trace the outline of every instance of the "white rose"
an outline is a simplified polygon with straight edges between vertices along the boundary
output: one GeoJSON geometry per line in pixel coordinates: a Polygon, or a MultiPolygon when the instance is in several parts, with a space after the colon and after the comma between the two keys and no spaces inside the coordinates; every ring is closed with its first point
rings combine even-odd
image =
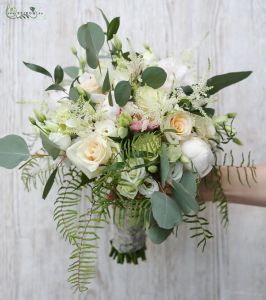
{"type": "Polygon", "coordinates": [[[94,75],[87,73],[83,73],[79,78],[80,86],[87,92],[91,94],[96,93],[96,94],[100,94],[101,92],[101,88],[96,80],[94,75]]]}
{"type": "Polygon", "coordinates": [[[204,177],[205,176],[212,170],[212,166],[214,165],[215,159],[214,155],[212,152],[210,145],[201,139],[197,137],[193,137],[188,140],[184,141],[181,145],[181,148],[184,155],[192,161],[193,166],[200,176],[200,177],[204,177]]]}
{"type": "Polygon", "coordinates": [[[71,139],[69,135],[64,134],[56,132],[54,132],[49,134],[49,139],[60,148],[60,149],[65,151],[69,147],[71,143],[71,139]]]}
{"type": "Polygon", "coordinates": [[[127,164],[127,169],[132,169],[129,171],[125,171],[121,173],[121,176],[122,180],[126,181],[134,185],[138,185],[146,175],[146,171],[144,167],[133,168],[144,164],[144,160],[141,158],[132,159],[134,158],[131,159],[128,159],[127,164]]]}
{"type": "Polygon", "coordinates": [[[153,193],[154,192],[159,191],[159,186],[157,182],[153,179],[150,177],[149,177],[145,179],[143,183],[139,188],[139,193],[140,193],[145,196],[149,198],[150,198],[153,193]]]}
{"type": "Polygon", "coordinates": [[[167,100],[167,93],[163,90],[154,89],[148,86],[145,86],[137,88],[135,95],[135,101],[136,105],[145,111],[152,112],[159,110],[161,106],[163,106],[167,100]]]}
{"type": "Polygon", "coordinates": [[[68,148],[66,153],[69,160],[89,178],[97,177],[102,171],[101,165],[107,164],[110,159],[112,155],[112,146],[116,147],[115,143],[100,135],[94,133],[89,136],[78,141],[68,148]]]}
{"type": "Polygon", "coordinates": [[[179,162],[175,163],[177,164],[171,164],[170,167],[168,176],[167,181],[170,184],[172,184],[172,180],[173,181],[179,182],[181,180],[183,173],[183,164],[179,162]]]}
{"type": "Polygon", "coordinates": [[[95,123],[95,132],[96,132],[102,135],[112,137],[117,137],[118,135],[118,131],[115,125],[114,121],[110,120],[106,120],[98,121],[95,123]]]}
{"type": "Polygon", "coordinates": [[[205,117],[195,116],[195,126],[197,131],[200,135],[204,137],[211,138],[215,137],[216,132],[213,120],[211,118],[205,117]]]}
{"type": "Polygon", "coordinates": [[[178,144],[180,140],[186,139],[190,134],[191,134],[194,123],[193,119],[190,114],[184,111],[180,111],[172,115],[169,115],[166,119],[163,126],[164,129],[173,129],[177,132],[165,132],[165,136],[169,143],[174,144],[178,144]]]}

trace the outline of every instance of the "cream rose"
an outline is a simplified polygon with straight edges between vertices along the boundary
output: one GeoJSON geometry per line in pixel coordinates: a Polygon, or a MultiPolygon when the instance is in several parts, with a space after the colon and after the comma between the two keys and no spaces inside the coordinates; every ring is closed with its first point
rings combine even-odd
{"type": "Polygon", "coordinates": [[[80,76],[79,80],[81,84],[80,85],[85,91],[89,93],[93,93],[100,94],[101,92],[101,88],[93,75],[86,73],[85,73],[81,76],[80,76]]]}
{"type": "Polygon", "coordinates": [[[169,115],[166,119],[164,126],[163,125],[164,129],[173,129],[177,132],[166,132],[165,135],[168,142],[172,144],[179,143],[179,140],[182,140],[188,137],[191,133],[193,126],[193,120],[189,113],[182,111],[180,111],[173,115],[169,115]]]}
{"type": "Polygon", "coordinates": [[[200,176],[200,177],[204,177],[205,176],[211,171],[215,161],[214,155],[212,152],[210,145],[201,139],[197,137],[193,137],[181,143],[181,148],[184,155],[191,160],[193,166],[200,176]]]}
{"type": "Polygon", "coordinates": [[[89,136],[78,141],[68,148],[66,153],[69,160],[89,178],[97,177],[101,172],[102,168],[101,165],[107,164],[112,155],[112,146],[116,147],[115,143],[110,140],[109,139],[95,133],[89,136]]]}

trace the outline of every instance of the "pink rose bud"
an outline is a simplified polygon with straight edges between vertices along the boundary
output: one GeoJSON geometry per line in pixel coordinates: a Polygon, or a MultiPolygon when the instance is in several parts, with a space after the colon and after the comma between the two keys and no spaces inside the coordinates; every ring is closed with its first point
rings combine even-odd
{"type": "Polygon", "coordinates": [[[130,127],[131,131],[136,132],[140,132],[142,129],[142,121],[133,121],[130,125],[130,127]]]}
{"type": "Polygon", "coordinates": [[[159,127],[159,124],[154,121],[152,121],[148,124],[147,129],[149,130],[153,130],[159,127]]]}

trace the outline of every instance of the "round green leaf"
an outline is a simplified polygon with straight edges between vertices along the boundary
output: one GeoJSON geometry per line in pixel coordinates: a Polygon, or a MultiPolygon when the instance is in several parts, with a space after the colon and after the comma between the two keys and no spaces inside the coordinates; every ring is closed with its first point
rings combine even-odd
{"type": "Polygon", "coordinates": [[[79,68],[75,66],[69,66],[64,68],[64,72],[70,77],[74,79],[75,78],[79,75],[79,68]]]}
{"type": "Polygon", "coordinates": [[[151,217],[149,230],[148,228],[148,235],[151,241],[156,244],[160,244],[166,240],[173,230],[171,229],[166,229],[160,228],[154,219],[152,215],[151,217]]]}
{"type": "Polygon", "coordinates": [[[129,82],[127,81],[120,81],[116,86],[114,92],[115,99],[117,104],[121,107],[125,106],[128,101],[129,101],[131,94],[131,86],[129,82]]]}
{"type": "Polygon", "coordinates": [[[61,66],[59,65],[57,65],[54,71],[54,79],[56,84],[60,84],[63,80],[64,76],[64,72],[61,66]]]}
{"type": "Polygon", "coordinates": [[[77,35],[79,43],[83,48],[88,49],[95,52],[95,53],[99,53],[104,43],[104,39],[105,39],[103,31],[100,26],[95,23],[91,22],[87,22],[89,23],[84,24],[79,27],[77,35]]]}
{"type": "Polygon", "coordinates": [[[0,140],[0,166],[5,167],[3,168],[11,169],[15,167],[21,162],[27,160],[30,156],[29,150],[27,145],[24,139],[19,136],[15,135],[9,135],[2,138],[0,140]]]}
{"type": "Polygon", "coordinates": [[[116,34],[119,28],[120,24],[120,19],[119,17],[115,17],[109,24],[108,26],[107,33],[107,39],[108,41],[112,39],[114,34],[116,34]]]}
{"type": "Polygon", "coordinates": [[[157,89],[159,88],[165,83],[167,76],[166,72],[161,68],[159,67],[153,66],[145,69],[141,76],[142,78],[143,83],[155,89],[157,89]]]}
{"type": "Polygon", "coordinates": [[[151,197],[151,201],[152,211],[154,218],[159,226],[160,227],[164,229],[170,229],[179,224],[182,222],[182,216],[179,208],[175,200],[170,198],[165,194],[161,192],[154,192],[151,197]]]}

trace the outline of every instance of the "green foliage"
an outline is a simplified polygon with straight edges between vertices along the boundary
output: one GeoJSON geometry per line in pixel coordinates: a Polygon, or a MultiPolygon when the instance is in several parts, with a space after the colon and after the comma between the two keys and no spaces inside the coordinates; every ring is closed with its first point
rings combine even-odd
{"type": "Polygon", "coordinates": [[[170,165],[167,153],[167,146],[164,142],[161,147],[160,156],[160,171],[161,183],[164,188],[166,181],[166,180],[168,176],[169,172],[170,165]]]}
{"type": "Polygon", "coordinates": [[[61,91],[65,91],[65,89],[61,86],[58,84],[53,84],[51,85],[44,90],[47,91],[54,90],[61,91]]]}
{"type": "Polygon", "coordinates": [[[75,66],[69,66],[64,68],[64,72],[70,77],[74,79],[74,78],[78,77],[79,73],[79,68],[75,66]]]}
{"type": "Polygon", "coordinates": [[[77,101],[79,99],[80,95],[77,89],[77,88],[72,86],[70,89],[69,94],[69,99],[75,101],[77,101]]]}
{"type": "Polygon", "coordinates": [[[129,101],[131,94],[131,86],[129,82],[130,81],[119,81],[115,87],[114,93],[115,97],[116,103],[121,107],[125,106],[128,101],[129,101]]]}
{"type": "Polygon", "coordinates": [[[103,213],[102,210],[96,207],[92,206],[87,212],[79,217],[78,223],[77,230],[74,237],[74,248],[71,254],[70,258],[72,262],[69,267],[68,270],[71,274],[68,279],[68,281],[72,286],[75,291],[84,292],[88,290],[88,286],[90,282],[95,276],[96,273],[95,264],[97,258],[96,253],[98,247],[94,243],[99,240],[99,236],[96,231],[102,227],[101,223],[106,223],[106,217],[103,213]]]}
{"type": "Polygon", "coordinates": [[[250,71],[246,71],[242,72],[233,72],[215,76],[207,80],[207,86],[213,88],[208,91],[208,96],[212,95],[216,93],[222,89],[226,87],[241,81],[249,76],[252,72],[250,71]]]}
{"type": "MultiPolygon", "coordinates": [[[[205,218],[198,215],[200,214],[189,214],[184,217],[183,221],[186,223],[191,224],[190,231],[194,232],[193,233],[190,238],[198,238],[199,240],[198,244],[197,245],[198,248],[201,247],[203,252],[205,248],[207,241],[213,237],[213,234],[209,231],[207,227],[209,224],[208,220],[205,218]]],[[[205,205],[201,205],[199,212],[200,212],[204,211],[205,207],[205,205]]]]}
{"type": "Polygon", "coordinates": [[[38,65],[25,62],[23,62],[25,66],[32,70],[33,71],[40,73],[49,77],[52,78],[52,77],[51,73],[44,68],[38,65]]]}
{"type": "Polygon", "coordinates": [[[44,188],[43,194],[42,196],[43,200],[44,198],[45,200],[48,195],[55,181],[56,176],[58,169],[58,167],[56,167],[48,179],[44,188]]]}
{"type": "Polygon", "coordinates": [[[79,188],[82,181],[81,177],[81,173],[75,169],[71,168],[64,172],[64,179],[62,184],[58,191],[57,198],[55,202],[54,219],[57,224],[57,228],[62,235],[64,239],[69,241],[71,245],[77,232],[78,211],[77,207],[81,200],[81,189],[79,188]]]}
{"type": "Polygon", "coordinates": [[[140,154],[144,154],[144,159],[146,154],[147,157],[153,158],[157,156],[159,152],[161,145],[161,139],[160,135],[152,132],[151,133],[147,133],[143,134],[135,135],[132,142],[132,151],[137,153],[140,154]]]}
{"type": "Polygon", "coordinates": [[[165,193],[159,192],[154,192],[151,197],[151,204],[153,216],[159,226],[160,227],[164,229],[171,229],[175,226],[180,224],[182,221],[182,217],[181,212],[176,202],[172,198],[168,197],[165,193]]]}
{"type": "Polygon", "coordinates": [[[143,83],[155,89],[157,89],[159,88],[165,83],[167,76],[166,72],[161,68],[160,67],[152,66],[153,67],[149,67],[144,70],[141,76],[142,78],[143,83]]]}
{"type": "Polygon", "coordinates": [[[102,30],[100,26],[95,23],[89,22],[88,23],[81,25],[78,30],[77,36],[80,44],[86,51],[87,62],[90,67],[94,69],[99,65],[99,58],[98,56],[101,49],[104,43],[105,38],[102,30]]]}
{"type": "Polygon", "coordinates": [[[104,79],[103,85],[102,88],[102,92],[105,93],[109,92],[111,88],[110,80],[109,77],[109,73],[107,69],[106,75],[104,79]]]}
{"type": "Polygon", "coordinates": [[[148,236],[152,242],[156,244],[160,244],[165,241],[168,237],[173,231],[173,229],[165,229],[158,226],[151,213],[150,219],[148,231],[148,236]]]}
{"type": "Polygon", "coordinates": [[[54,80],[56,84],[60,84],[63,80],[64,76],[64,71],[60,65],[57,65],[54,71],[54,80]]]}
{"type": "Polygon", "coordinates": [[[174,197],[178,205],[184,213],[184,214],[188,214],[191,210],[195,212],[196,214],[199,210],[199,205],[196,199],[197,186],[196,182],[196,178],[194,174],[190,171],[185,171],[180,181],[181,182],[177,182],[173,181],[173,187],[174,197]]]}
{"type": "Polygon", "coordinates": [[[108,24],[107,29],[107,41],[111,40],[112,39],[114,34],[116,34],[119,28],[120,24],[120,18],[118,17],[116,17],[108,24]]]}
{"type": "Polygon", "coordinates": [[[29,150],[27,145],[25,141],[22,137],[15,135],[8,135],[0,139],[0,166],[9,169],[15,168],[17,165],[23,161],[26,161],[30,156],[29,150]]]}
{"type": "Polygon", "coordinates": [[[40,136],[42,140],[42,143],[43,147],[53,159],[55,159],[59,156],[60,150],[57,145],[50,140],[46,134],[41,131],[40,132],[40,136]]]}

